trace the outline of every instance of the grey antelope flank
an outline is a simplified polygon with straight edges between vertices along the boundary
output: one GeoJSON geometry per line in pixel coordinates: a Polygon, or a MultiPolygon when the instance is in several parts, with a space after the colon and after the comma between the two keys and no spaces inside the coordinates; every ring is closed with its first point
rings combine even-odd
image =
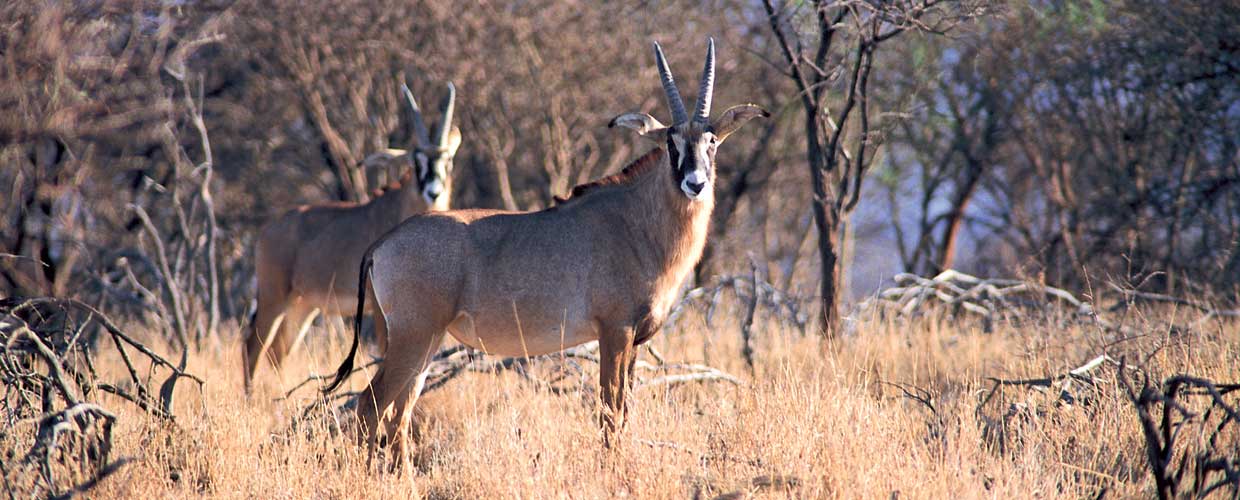
{"type": "Polygon", "coordinates": [[[367,203],[336,203],[302,206],[290,211],[263,227],[256,244],[257,309],[249,326],[244,348],[245,385],[247,393],[264,354],[276,369],[300,341],[312,320],[320,313],[340,316],[357,309],[360,315],[364,309],[355,301],[358,294],[357,270],[370,244],[408,217],[429,211],[447,210],[451,198],[453,158],[461,142],[460,130],[452,125],[456,88],[448,82],[448,92],[442,104],[442,119],[433,136],[426,129],[419,106],[406,86],[401,88],[409,106],[413,132],[409,151],[392,150],[370,156],[365,163],[380,159],[408,161],[411,167],[400,178],[367,203]]]}
{"type": "MultiPolygon", "coordinates": [[[[713,121],[709,119],[715,65],[713,40],[708,47],[695,113],[688,115],[658,43],[653,47],[673,121],[668,127],[646,113],[628,113],[615,118],[609,125],[626,127],[663,146],[650,151],[617,174],[576,188],[556,206],[542,211],[453,210],[411,218],[376,242],[360,265],[358,311],[363,310],[367,299],[376,305],[376,334],[388,336],[385,358],[355,408],[361,424],[359,442],[364,439],[372,452],[386,440],[399,461],[407,439],[412,411],[425,382],[427,363],[447,333],[469,347],[501,356],[536,356],[595,340],[600,341],[601,424],[607,446],[624,423],[626,389],[637,346],[653,337],[665,319],[681,284],[701,255],[714,203],[713,185],[716,147],[746,122],[768,113],[755,105],[735,106],[713,121]]],[[[356,321],[352,348],[326,392],[333,390],[351,373],[361,324],[356,321]]]]}

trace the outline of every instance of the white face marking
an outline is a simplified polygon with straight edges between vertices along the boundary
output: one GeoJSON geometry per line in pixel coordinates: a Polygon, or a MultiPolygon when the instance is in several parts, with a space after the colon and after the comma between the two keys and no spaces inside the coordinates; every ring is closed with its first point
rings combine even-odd
{"type": "MultiPolygon", "coordinates": [[[[710,160],[709,149],[712,144],[713,135],[708,132],[702,136],[700,141],[695,143],[693,152],[696,156],[694,164],[696,168],[685,175],[680,186],[683,192],[692,200],[697,200],[701,198],[711,189],[709,176],[705,167],[710,160]],[[701,189],[696,192],[690,187],[702,185],[701,189]]],[[[673,137],[679,150],[684,151],[684,143],[673,137]]],[[[682,155],[682,166],[686,160],[682,155]]]]}
{"type": "Polygon", "coordinates": [[[680,168],[685,160],[685,143],[683,139],[680,135],[672,135],[673,143],[678,153],[678,157],[681,161],[681,165],[677,165],[677,168],[680,168]]]}
{"type": "Polygon", "coordinates": [[[418,171],[418,176],[420,179],[424,179],[428,171],[428,157],[420,151],[416,153],[415,157],[417,161],[418,171]]]}

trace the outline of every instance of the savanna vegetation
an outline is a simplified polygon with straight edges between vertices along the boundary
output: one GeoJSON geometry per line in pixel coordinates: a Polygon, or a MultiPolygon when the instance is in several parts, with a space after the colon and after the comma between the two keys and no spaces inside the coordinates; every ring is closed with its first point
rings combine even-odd
{"type": "Polygon", "coordinates": [[[517,2],[369,1],[8,1],[0,9],[0,417],[0,483],[8,497],[532,497],[662,498],[1229,497],[1240,494],[1240,7],[1234,2],[789,1],[517,2]],[[352,333],[336,318],[320,319],[278,373],[265,366],[248,396],[243,389],[242,344],[255,299],[255,241],[261,225],[298,204],[366,200],[413,167],[406,161],[364,161],[377,152],[414,145],[402,83],[424,103],[437,103],[451,80],[462,139],[453,170],[452,208],[543,209],[580,184],[618,171],[654,146],[606,124],[629,110],[667,116],[649,43],[659,40],[690,104],[708,36],[718,47],[716,110],[751,101],[772,113],[732,136],[718,154],[715,205],[705,250],[665,324],[637,357],[625,429],[609,449],[600,438],[599,354],[593,344],[535,359],[495,357],[451,344],[435,355],[413,430],[415,445],[402,473],[356,444],[350,397],[363,390],[381,352],[366,335],[358,372],[334,395],[319,392],[348,349],[352,333]]]}

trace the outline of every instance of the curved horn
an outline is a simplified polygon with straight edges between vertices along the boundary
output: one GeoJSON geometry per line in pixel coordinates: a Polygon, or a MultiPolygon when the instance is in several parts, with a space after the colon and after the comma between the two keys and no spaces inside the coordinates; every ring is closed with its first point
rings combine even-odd
{"type": "Polygon", "coordinates": [[[679,124],[687,122],[689,118],[685,109],[682,99],[675,83],[670,69],[658,42],[656,41],[654,45],[658,69],[660,74],[661,82],[666,94],[667,101],[672,114],[672,121],[673,125],[679,124]]]}
{"type": "Polygon", "coordinates": [[[407,85],[402,82],[401,90],[410,107],[412,112],[411,119],[414,130],[420,145],[429,145],[429,136],[419,107],[413,95],[407,85]]]}
{"type": "Polygon", "coordinates": [[[441,148],[446,148],[450,134],[454,109],[456,91],[453,82],[447,82],[448,92],[441,110],[442,114],[441,122],[437,130],[436,145],[441,148]]]}
{"type": "Polygon", "coordinates": [[[705,65],[703,71],[693,119],[695,123],[704,124],[709,123],[709,118],[713,91],[715,72],[715,54],[713,37],[708,40],[708,47],[705,65]]]}

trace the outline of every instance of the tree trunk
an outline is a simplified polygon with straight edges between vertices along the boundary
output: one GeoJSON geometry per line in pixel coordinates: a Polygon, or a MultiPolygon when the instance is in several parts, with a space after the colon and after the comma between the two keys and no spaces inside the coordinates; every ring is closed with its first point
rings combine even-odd
{"type": "Polygon", "coordinates": [[[937,266],[937,271],[942,272],[953,267],[957,248],[957,244],[958,234],[963,224],[963,210],[954,210],[949,216],[945,229],[940,251],[940,259],[937,266]]]}
{"type": "Polygon", "coordinates": [[[938,272],[953,268],[956,253],[958,236],[963,225],[965,212],[978,186],[983,169],[980,165],[970,166],[970,173],[953,202],[951,210],[947,218],[939,253],[938,272]]]}
{"type": "Polygon", "coordinates": [[[820,333],[824,338],[833,338],[838,334],[840,301],[840,268],[842,248],[840,239],[842,232],[841,206],[836,192],[829,188],[827,175],[838,167],[832,152],[826,151],[820,141],[820,118],[817,112],[817,103],[806,103],[807,162],[810,172],[814,196],[811,202],[815,226],[818,232],[818,245],[821,267],[820,294],[821,298],[820,333]]]}
{"type": "Polygon", "coordinates": [[[841,276],[840,272],[841,254],[843,247],[841,239],[843,223],[838,210],[827,200],[819,199],[814,201],[814,218],[818,233],[818,246],[821,268],[820,292],[821,296],[820,327],[822,335],[826,338],[834,338],[839,334],[841,276]]]}
{"type": "Polygon", "coordinates": [[[840,302],[839,298],[841,253],[843,249],[840,239],[842,233],[840,205],[837,201],[836,193],[828,191],[827,173],[835,167],[835,159],[831,156],[824,156],[817,140],[819,127],[818,116],[807,116],[807,137],[812,138],[808,143],[807,152],[814,196],[811,202],[815,225],[818,231],[818,245],[821,268],[820,292],[821,300],[820,323],[820,332],[824,338],[832,338],[838,335],[840,302]]]}

